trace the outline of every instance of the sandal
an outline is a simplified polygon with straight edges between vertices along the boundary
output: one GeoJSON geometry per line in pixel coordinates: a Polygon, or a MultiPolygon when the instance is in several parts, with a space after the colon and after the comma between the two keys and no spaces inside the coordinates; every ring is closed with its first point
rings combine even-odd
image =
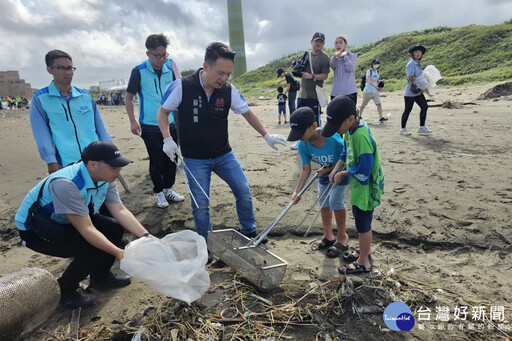
{"type": "MultiPolygon", "coordinates": [[[[355,250],[348,251],[344,253],[342,257],[345,261],[350,262],[356,261],[359,257],[360,251],[359,249],[355,249],[355,250]],[[354,254],[357,253],[357,255],[354,254]]],[[[371,253],[369,256],[369,260],[371,261],[371,253]]]]}
{"type": "Polygon", "coordinates": [[[344,265],[338,268],[338,272],[341,274],[351,274],[368,273],[371,271],[371,267],[367,268],[363,265],[360,264],[355,261],[350,264],[344,265]]]}
{"type": "Polygon", "coordinates": [[[341,252],[349,249],[348,243],[347,243],[344,245],[338,242],[336,242],[327,250],[326,255],[331,258],[335,258],[338,257],[341,252]]]}
{"type": "Polygon", "coordinates": [[[335,240],[329,240],[324,237],[322,237],[322,239],[315,242],[311,245],[311,250],[314,251],[322,250],[331,247],[335,242],[335,240]]]}

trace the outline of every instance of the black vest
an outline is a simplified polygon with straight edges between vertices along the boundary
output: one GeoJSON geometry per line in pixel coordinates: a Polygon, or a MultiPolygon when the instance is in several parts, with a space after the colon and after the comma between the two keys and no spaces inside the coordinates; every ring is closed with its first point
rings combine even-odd
{"type": "Polygon", "coordinates": [[[199,80],[201,68],[195,74],[182,78],[182,100],[175,118],[177,124],[180,147],[183,156],[188,158],[201,159],[207,159],[220,157],[231,150],[228,139],[228,115],[231,105],[231,84],[225,83],[221,89],[215,89],[208,102],[206,94],[199,80]]]}

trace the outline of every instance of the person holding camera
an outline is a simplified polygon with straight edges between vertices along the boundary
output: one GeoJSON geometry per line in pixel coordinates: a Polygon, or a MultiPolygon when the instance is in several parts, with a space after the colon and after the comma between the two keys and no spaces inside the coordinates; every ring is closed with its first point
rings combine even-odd
{"type": "Polygon", "coordinates": [[[355,71],[357,63],[357,55],[347,49],[348,44],[345,36],[340,35],[335,38],[335,47],[336,51],[330,59],[330,66],[334,72],[333,84],[331,94],[331,99],[341,94],[345,95],[353,100],[356,105],[357,103],[357,88],[355,76],[355,71]]]}
{"type": "Polygon", "coordinates": [[[417,132],[421,134],[428,134],[432,133],[432,130],[428,129],[425,124],[427,113],[428,105],[422,91],[414,84],[414,80],[423,73],[421,60],[426,51],[425,47],[418,45],[409,50],[411,58],[406,67],[406,73],[407,81],[404,96],[405,108],[401,120],[401,127],[400,134],[404,136],[410,136],[411,134],[406,128],[409,115],[412,110],[414,103],[417,103],[420,108],[420,126],[417,132]]]}
{"type": "Polygon", "coordinates": [[[316,31],[311,40],[312,51],[308,53],[306,65],[302,74],[300,90],[297,107],[310,107],[313,111],[319,127],[323,126],[322,125],[320,117],[320,107],[316,90],[316,85],[322,87],[329,74],[329,57],[323,50],[325,43],[325,34],[316,31]]]}
{"type": "Polygon", "coordinates": [[[380,64],[378,59],[373,59],[371,63],[371,68],[366,73],[366,81],[365,86],[363,90],[363,100],[360,108],[359,117],[362,118],[362,114],[364,109],[371,99],[376,105],[378,111],[379,117],[379,122],[383,123],[389,119],[383,117],[382,111],[382,107],[379,93],[384,85],[384,81],[380,79],[380,75],[378,71],[380,64]]]}

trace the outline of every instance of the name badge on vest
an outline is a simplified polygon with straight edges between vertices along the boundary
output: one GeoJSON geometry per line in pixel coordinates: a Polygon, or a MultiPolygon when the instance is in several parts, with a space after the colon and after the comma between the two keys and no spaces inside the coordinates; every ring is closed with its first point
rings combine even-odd
{"type": "Polygon", "coordinates": [[[225,103],[224,98],[218,98],[215,100],[215,104],[214,109],[216,112],[219,111],[221,112],[225,110],[224,109],[225,103]]]}
{"type": "Polygon", "coordinates": [[[196,99],[193,99],[193,122],[195,123],[199,123],[199,108],[202,108],[202,96],[200,96],[196,99]]]}

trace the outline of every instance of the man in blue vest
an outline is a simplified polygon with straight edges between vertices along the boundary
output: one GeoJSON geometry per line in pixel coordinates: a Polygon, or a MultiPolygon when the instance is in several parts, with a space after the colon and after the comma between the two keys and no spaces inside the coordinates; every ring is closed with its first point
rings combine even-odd
{"type": "Polygon", "coordinates": [[[130,284],[130,277],[114,275],[110,270],[115,260],[123,257],[125,244],[122,240],[124,228],[138,237],[151,236],[148,232],[122,203],[119,197],[115,181],[123,167],[132,161],[121,155],[116,146],[109,142],[94,141],[83,150],[82,161],[54,172],[38,183],[25,197],[15,217],[15,223],[24,245],[33,250],[47,255],[74,259],[58,280],[61,291],[61,305],[67,308],[85,307],[92,304],[92,299],[77,292],[80,281],[90,275],[90,287],[114,288],[130,284]],[[105,216],[97,211],[104,203],[112,217],[105,216]],[[38,208],[38,214],[33,214],[32,205],[38,208]]]}
{"type": "Polygon", "coordinates": [[[236,198],[236,207],[242,233],[250,238],[257,235],[254,220],[253,205],[248,182],[240,164],[231,149],[228,139],[228,115],[230,108],[236,114],[241,114],[247,121],[265,140],[271,147],[277,150],[276,144],[287,145],[283,136],[269,134],[257,116],[251,111],[244,98],[234,86],[227,82],[233,70],[235,52],[223,43],[215,42],[207,47],[203,67],[194,74],[175,81],[167,88],[158,111],[158,120],[164,139],[164,151],[173,161],[183,153],[190,190],[198,205],[192,200],[192,209],[196,231],[206,239],[211,228],[208,197],[210,186],[211,172],[215,173],[229,185],[236,198]],[[181,151],[171,137],[167,122],[169,114],[176,109],[181,151]]]}
{"type": "Polygon", "coordinates": [[[34,93],[30,108],[30,118],[33,134],[41,157],[46,163],[50,174],[65,166],[80,160],[83,148],[94,141],[111,141],[111,137],[107,130],[101,117],[93,97],[87,92],[71,85],[72,80],[76,69],[73,65],[71,56],[65,52],[58,50],[52,50],[46,54],[45,59],[47,72],[53,76],[53,80],[50,85],[34,93]]]}
{"type": "MultiPolygon", "coordinates": [[[[127,89],[125,104],[131,127],[131,132],[136,135],[141,136],[145,144],[149,157],[149,170],[158,207],[163,208],[170,206],[168,201],[182,202],[185,198],[170,188],[175,184],[176,166],[162,150],[163,138],[158,126],[157,113],[164,91],[173,80],[182,78],[173,59],[168,59],[167,46],[169,42],[167,37],[162,34],[151,34],[146,40],[146,53],[148,59],[133,69],[130,78],[127,89]],[[136,93],[140,98],[138,122],[135,117],[133,99],[136,93]]],[[[174,115],[169,115],[169,130],[174,141],[179,142],[174,121],[174,115]]]]}

